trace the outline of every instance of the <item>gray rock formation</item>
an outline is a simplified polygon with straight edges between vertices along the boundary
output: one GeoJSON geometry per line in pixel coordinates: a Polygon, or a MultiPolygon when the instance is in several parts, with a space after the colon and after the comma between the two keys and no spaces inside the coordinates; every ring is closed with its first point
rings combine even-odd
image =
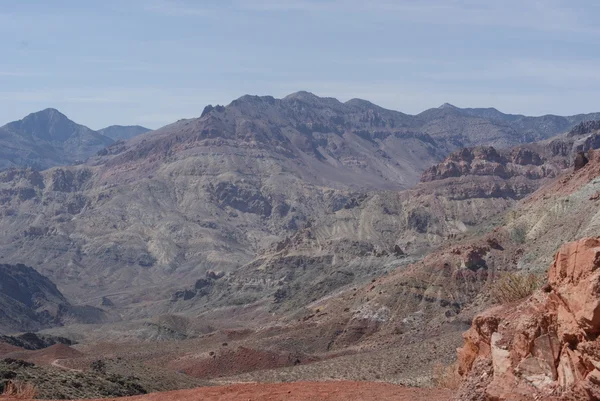
{"type": "Polygon", "coordinates": [[[87,306],[73,306],[49,279],[40,274],[32,268],[21,264],[14,265],[0,264],[0,333],[6,333],[40,329],[64,324],[66,322],[96,323],[104,321],[106,317],[102,310],[87,306]]]}

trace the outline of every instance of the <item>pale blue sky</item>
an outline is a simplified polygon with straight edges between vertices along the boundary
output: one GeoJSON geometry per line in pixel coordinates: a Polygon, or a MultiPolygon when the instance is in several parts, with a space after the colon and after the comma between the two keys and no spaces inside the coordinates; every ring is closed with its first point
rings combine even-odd
{"type": "Polygon", "coordinates": [[[141,124],[153,129],[178,119],[199,116],[205,104],[226,104],[245,93],[281,97],[301,89],[345,100],[358,96],[383,106],[413,114],[446,102],[462,107],[496,107],[505,112],[529,114],[569,114],[600,111],[600,2],[593,0],[477,0],[320,0],[218,0],[210,1],[172,0],[0,0],[0,125],[46,107],[56,107],[76,121],[96,129],[112,124],[141,124]]]}

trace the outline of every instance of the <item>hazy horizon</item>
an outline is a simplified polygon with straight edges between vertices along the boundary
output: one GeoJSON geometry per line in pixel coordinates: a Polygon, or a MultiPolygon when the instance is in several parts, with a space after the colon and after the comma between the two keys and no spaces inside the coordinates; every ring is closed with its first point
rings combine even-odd
{"type": "Polygon", "coordinates": [[[142,1],[86,3],[67,0],[51,4],[39,0],[26,2],[4,1],[0,17],[4,55],[0,68],[0,125],[52,106],[76,121],[96,130],[112,124],[159,127],[182,118],[198,117],[206,104],[226,104],[245,94],[283,96],[302,90],[344,101],[360,97],[386,108],[414,115],[447,102],[459,107],[494,107],[505,113],[532,115],[570,115],[600,111],[595,101],[600,84],[600,57],[593,50],[600,32],[593,20],[600,5],[590,1],[551,1],[519,2],[512,0],[497,5],[465,0],[395,1],[376,0],[367,5],[355,0],[343,1],[142,1]]]}

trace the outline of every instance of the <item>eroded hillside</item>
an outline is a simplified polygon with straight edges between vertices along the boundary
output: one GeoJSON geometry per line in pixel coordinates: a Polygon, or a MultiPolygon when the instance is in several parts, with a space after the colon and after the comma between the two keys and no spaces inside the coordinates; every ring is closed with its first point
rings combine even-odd
{"type": "Polygon", "coordinates": [[[245,96],[224,107],[208,107],[199,119],[184,120],[125,142],[118,142],[84,164],[41,171],[8,170],[1,173],[2,206],[0,247],[7,262],[27,261],[58,284],[75,302],[108,302],[132,316],[143,316],[230,303],[247,303],[268,298],[277,291],[286,311],[353,283],[413,262],[435,247],[503,211],[571,165],[575,145],[592,135],[582,133],[516,149],[477,148],[458,152],[425,172],[422,183],[409,190],[397,191],[415,185],[424,170],[447,155],[458,144],[483,142],[464,127],[481,127],[478,114],[449,107],[415,117],[387,110],[363,101],[342,102],[301,92],[282,99],[245,96]],[[459,128],[449,122],[442,133],[429,134],[424,121],[462,121],[459,128]],[[204,282],[207,272],[217,272],[222,279],[204,282]],[[198,293],[213,295],[198,302],[198,293]],[[320,283],[309,290],[303,283],[320,283]],[[300,275],[294,267],[306,266],[300,275]]]}

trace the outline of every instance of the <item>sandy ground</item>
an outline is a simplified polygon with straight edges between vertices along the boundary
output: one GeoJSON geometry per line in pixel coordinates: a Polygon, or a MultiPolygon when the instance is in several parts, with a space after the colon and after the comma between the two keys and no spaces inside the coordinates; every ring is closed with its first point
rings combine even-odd
{"type": "MultiPolygon", "coordinates": [[[[239,384],[227,386],[210,387],[161,393],[157,393],[141,396],[113,399],[107,399],[102,401],[222,401],[360,401],[446,401],[452,399],[452,392],[442,389],[430,389],[410,388],[383,383],[363,382],[341,382],[307,382],[272,384],[239,384]]],[[[4,401],[13,400],[0,397],[4,401]]]]}

